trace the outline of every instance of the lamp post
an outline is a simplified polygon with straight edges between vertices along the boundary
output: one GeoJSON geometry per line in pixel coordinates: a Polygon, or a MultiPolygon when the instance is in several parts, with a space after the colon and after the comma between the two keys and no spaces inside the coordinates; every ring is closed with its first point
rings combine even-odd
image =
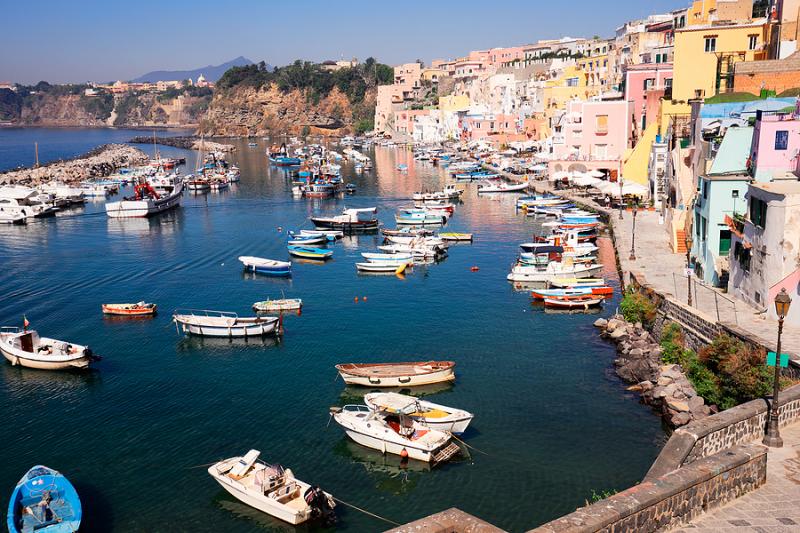
{"type": "Polygon", "coordinates": [[[619,219],[622,220],[623,218],[623,201],[622,186],[623,186],[621,177],[619,176],[616,178],[618,179],[619,189],[619,219]]]}
{"type": "Polygon", "coordinates": [[[631,261],[636,261],[635,248],[635,231],[637,211],[637,207],[635,204],[632,209],[632,231],[631,238],[632,240],[631,245],[631,249],[629,259],[631,261]]]}
{"type": "Polygon", "coordinates": [[[691,249],[693,242],[690,234],[687,234],[686,239],[686,265],[687,287],[688,291],[687,302],[688,306],[692,306],[691,277],[690,259],[691,249]]]}
{"type": "Polygon", "coordinates": [[[766,446],[779,448],[783,446],[783,442],[779,432],[779,399],[781,367],[780,363],[781,355],[781,338],[784,320],[789,310],[791,303],[791,299],[783,287],[780,292],[774,299],[775,309],[778,316],[778,328],[777,347],[775,365],[773,398],[772,400],[766,433],[762,442],[766,446]]]}

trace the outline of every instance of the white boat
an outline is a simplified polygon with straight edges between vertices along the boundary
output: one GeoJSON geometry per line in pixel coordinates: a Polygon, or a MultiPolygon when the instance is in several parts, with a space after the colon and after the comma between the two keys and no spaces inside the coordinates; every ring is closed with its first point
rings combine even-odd
{"type": "Polygon", "coordinates": [[[99,184],[91,182],[85,182],[81,184],[80,189],[83,195],[83,196],[91,198],[104,198],[110,194],[109,189],[103,184],[99,184]]]}
{"type": "Polygon", "coordinates": [[[373,411],[364,405],[347,405],[342,408],[330,408],[333,418],[353,441],[372,449],[434,464],[446,461],[461,451],[453,441],[450,434],[429,428],[400,412],[384,411],[373,411]]]}
{"type": "Polygon", "coordinates": [[[257,450],[251,450],[242,457],[233,457],[216,463],[208,468],[208,472],[226,491],[239,500],[248,505],[290,524],[297,525],[316,518],[322,518],[329,522],[334,520],[333,510],[335,503],[332,496],[317,487],[296,479],[292,471],[279,465],[269,465],[257,459],[261,453],[257,450]]]}
{"type": "Polygon", "coordinates": [[[374,411],[384,411],[390,408],[402,412],[416,421],[432,429],[459,434],[464,433],[475,415],[466,411],[445,406],[406,395],[390,392],[388,393],[369,393],[364,396],[364,401],[367,406],[374,411]]]}
{"type": "Polygon", "coordinates": [[[410,261],[406,262],[395,263],[384,261],[378,262],[360,262],[356,263],[356,267],[359,272],[382,273],[402,274],[410,263],[410,261]]]}
{"type": "Polygon", "coordinates": [[[446,250],[436,247],[416,247],[408,245],[398,244],[389,244],[391,245],[378,246],[379,250],[392,254],[400,253],[405,254],[411,254],[416,259],[425,259],[434,258],[446,254],[446,250]]]}
{"type": "Polygon", "coordinates": [[[323,236],[334,239],[340,239],[344,236],[344,232],[340,230],[300,230],[300,235],[305,236],[323,236]]]}
{"type": "Polygon", "coordinates": [[[46,204],[39,199],[40,192],[32,188],[21,186],[5,186],[0,188],[0,211],[14,215],[22,215],[28,218],[41,218],[55,215],[58,210],[56,207],[46,204]]]}
{"type": "Polygon", "coordinates": [[[345,209],[341,215],[330,217],[311,217],[311,221],[315,225],[317,229],[330,230],[339,230],[345,232],[350,232],[373,231],[378,229],[377,207],[368,208],[345,209]]]}
{"type": "Polygon", "coordinates": [[[235,313],[205,310],[176,310],[173,316],[173,320],[178,328],[185,333],[193,335],[212,337],[255,337],[279,333],[280,318],[276,317],[240,317],[235,313]]]}
{"type": "Polygon", "coordinates": [[[107,216],[114,218],[122,218],[145,217],[157,214],[179,206],[183,191],[183,183],[176,175],[171,189],[158,193],[152,185],[145,181],[135,185],[134,196],[115,202],[109,202],[105,205],[107,216]]]}
{"type": "Polygon", "coordinates": [[[302,306],[302,299],[287,299],[283,299],[269,300],[253,303],[253,309],[259,312],[277,312],[284,311],[301,310],[302,306]]]}
{"type": "Polygon", "coordinates": [[[478,193],[495,193],[518,192],[526,190],[530,185],[526,182],[517,184],[513,183],[500,182],[494,183],[488,182],[478,186],[478,193]]]}
{"type": "Polygon", "coordinates": [[[581,278],[591,277],[602,269],[604,265],[598,264],[590,265],[575,263],[568,259],[563,262],[558,262],[552,261],[545,265],[530,265],[518,264],[513,267],[511,273],[506,277],[510,281],[516,282],[537,283],[547,283],[558,279],[581,278]]]}
{"type": "Polygon", "coordinates": [[[19,212],[16,212],[16,210],[8,212],[4,211],[2,207],[0,207],[0,224],[12,224],[21,225],[27,223],[27,217],[23,214],[19,212]]]}
{"type": "Polygon", "coordinates": [[[47,370],[59,370],[75,368],[87,368],[95,358],[88,347],[54,339],[42,337],[34,330],[21,330],[17,327],[2,327],[0,331],[0,351],[11,364],[31,368],[47,370]]]}
{"type": "Polygon", "coordinates": [[[361,253],[362,257],[371,263],[391,264],[397,266],[413,262],[413,255],[410,253],[361,253]]]}
{"type": "Polygon", "coordinates": [[[327,237],[323,235],[315,236],[302,236],[302,235],[295,238],[290,238],[287,242],[287,244],[292,245],[302,246],[314,244],[321,244],[327,242],[327,237]]]}
{"type": "Polygon", "coordinates": [[[392,363],[357,363],[337,364],[336,368],[346,384],[370,387],[404,387],[426,385],[456,380],[454,371],[455,363],[451,361],[428,361],[426,362],[392,363]]]}

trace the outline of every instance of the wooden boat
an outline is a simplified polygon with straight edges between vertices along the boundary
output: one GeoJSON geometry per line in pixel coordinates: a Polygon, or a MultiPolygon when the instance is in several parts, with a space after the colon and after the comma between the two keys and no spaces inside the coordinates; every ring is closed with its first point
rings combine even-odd
{"type": "Polygon", "coordinates": [[[269,276],[280,277],[284,277],[291,276],[291,262],[278,261],[274,260],[250,256],[241,256],[237,259],[243,263],[246,270],[269,276]]]}
{"type": "Polygon", "coordinates": [[[303,246],[315,244],[322,244],[328,241],[328,237],[321,235],[319,236],[294,236],[287,241],[287,244],[295,246],[303,246]]]}
{"type": "Polygon", "coordinates": [[[397,214],[395,216],[395,220],[398,225],[442,225],[447,221],[447,217],[440,213],[433,213],[422,210],[402,210],[397,214]]]}
{"type": "Polygon", "coordinates": [[[50,338],[40,337],[35,330],[21,330],[16,327],[2,327],[0,331],[0,351],[11,364],[31,368],[47,370],[59,370],[77,368],[82,369],[88,367],[96,358],[88,347],[50,338]]]}
{"type": "Polygon", "coordinates": [[[302,299],[278,299],[274,300],[269,300],[253,303],[253,309],[259,312],[272,312],[285,311],[300,310],[302,307],[302,299]]]}
{"type": "Polygon", "coordinates": [[[552,297],[584,296],[588,295],[597,297],[610,298],[613,294],[613,288],[606,286],[587,286],[585,287],[564,288],[556,289],[540,289],[531,291],[531,295],[534,299],[543,300],[548,297],[552,297]]]}
{"type": "Polygon", "coordinates": [[[398,229],[387,229],[385,228],[381,230],[382,234],[387,237],[394,236],[403,236],[407,237],[422,236],[431,236],[435,233],[433,230],[422,228],[415,228],[405,227],[398,229]]]}
{"type": "Polygon", "coordinates": [[[563,278],[550,280],[550,285],[557,287],[564,288],[587,287],[601,287],[606,285],[605,280],[601,278],[577,278],[572,277],[568,278],[563,278]]]}
{"type": "Polygon", "coordinates": [[[37,465],[30,469],[17,484],[10,499],[7,515],[7,525],[10,533],[70,533],[78,531],[82,520],[82,506],[77,492],[67,478],[57,471],[45,466],[37,465]]]}
{"type": "Polygon", "coordinates": [[[301,230],[300,233],[301,236],[325,236],[329,241],[333,241],[337,239],[341,239],[344,235],[343,231],[337,230],[301,230]]]}
{"type": "Polygon", "coordinates": [[[602,303],[603,299],[604,298],[591,295],[576,295],[572,296],[548,297],[544,298],[544,303],[545,307],[561,309],[587,309],[598,306],[602,303]]]}
{"type": "Polygon", "coordinates": [[[396,266],[407,263],[413,262],[413,254],[409,253],[361,253],[362,257],[371,263],[393,264],[396,266]]]}
{"type": "Polygon", "coordinates": [[[290,524],[297,525],[320,517],[330,525],[335,519],[334,509],[335,503],[331,495],[316,487],[295,478],[292,471],[279,465],[269,465],[257,459],[261,453],[257,450],[250,450],[247,454],[219,461],[208,468],[208,473],[229,493],[242,502],[263,512],[290,524]]]}
{"type": "Polygon", "coordinates": [[[334,420],[342,427],[351,439],[360,445],[380,451],[385,454],[389,453],[433,464],[445,462],[460,452],[460,448],[452,440],[451,434],[429,428],[409,417],[403,411],[387,406],[378,411],[374,411],[364,405],[346,405],[342,408],[334,407],[330,410],[334,420]]]}
{"type": "Polygon", "coordinates": [[[601,264],[589,265],[575,263],[570,260],[563,262],[550,261],[545,265],[528,265],[520,263],[514,266],[511,272],[506,278],[510,281],[517,282],[540,283],[551,283],[555,281],[564,279],[587,278],[600,271],[604,267],[601,264]]]}
{"type": "Polygon", "coordinates": [[[438,235],[439,238],[446,241],[473,241],[473,233],[460,233],[448,232],[442,233],[441,231],[438,235]]]}
{"type": "Polygon", "coordinates": [[[356,267],[359,272],[384,273],[391,273],[395,274],[404,272],[406,266],[412,261],[405,261],[401,263],[396,263],[384,261],[378,262],[360,262],[356,263],[356,267]]]}
{"type": "Polygon", "coordinates": [[[425,385],[455,380],[454,368],[456,362],[448,361],[430,361],[426,362],[386,363],[351,363],[335,365],[346,384],[373,387],[403,387],[425,385]]]}
{"type": "Polygon", "coordinates": [[[333,250],[328,250],[304,246],[292,245],[287,246],[289,254],[294,256],[308,259],[323,260],[329,259],[333,254],[333,250]]]}
{"type": "Polygon", "coordinates": [[[156,304],[150,303],[146,303],[142,301],[137,303],[107,304],[102,304],[102,310],[104,314],[128,316],[144,316],[156,314],[157,308],[156,304]]]}
{"type": "Polygon", "coordinates": [[[210,337],[256,337],[280,333],[280,319],[276,317],[240,317],[235,313],[206,310],[176,310],[172,318],[179,330],[187,334],[210,337]]]}
{"type": "Polygon", "coordinates": [[[456,434],[461,434],[465,432],[474,415],[466,411],[437,404],[407,395],[391,392],[387,393],[369,393],[364,396],[364,403],[374,411],[384,411],[391,408],[402,412],[416,421],[431,429],[450,432],[456,434]]]}
{"type": "Polygon", "coordinates": [[[345,209],[341,215],[330,217],[312,217],[311,220],[317,229],[332,230],[340,230],[344,232],[350,233],[370,231],[378,230],[377,207],[372,208],[345,209]]]}

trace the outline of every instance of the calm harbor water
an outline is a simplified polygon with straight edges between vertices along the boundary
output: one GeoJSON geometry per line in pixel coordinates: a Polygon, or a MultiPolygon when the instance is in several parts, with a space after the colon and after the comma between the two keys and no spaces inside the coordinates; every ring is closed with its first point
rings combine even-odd
{"type": "MultiPolygon", "coordinates": [[[[415,162],[406,150],[376,148],[376,171],[356,176],[346,164],[344,174],[359,187],[355,197],[318,201],[293,199],[284,171],[267,166],[264,140],[254,149],[237,140],[239,151],[230,158],[242,168],[242,181],[228,192],[186,197],[181,209],[149,220],[108,220],[100,202],[22,227],[1,227],[0,323],[20,326],[24,314],[40,333],[88,345],[105,358],[89,373],[47,373],[0,365],[0,398],[5,414],[0,431],[4,460],[0,465],[0,494],[8,494],[28,467],[41,463],[63,471],[75,484],[85,505],[85,531],[288,531],[294,529],[235,501],[210,478],[202,465],[257,448],[267,460],[289,465],[300,479],[317,483],[339,498],[401,523],[454,506],[512,531],[522,531],[577,508],[596,490],[621,489],[641,479],[666,439],[658,418],[636,402],[610,370],[615,350],[597,337],[592,324],[597,315],[547,313],[531,304],[527,292],[515,292],[505,279],[520,242],[528,241],[539,224],[513,212],[514,195],[480,199],[471,185],[447,229],[475,232],[475,244],[454,246],[443,263],[417,268],[405,278],[358,275],[353,264],[379,244],[377,236],[352,237],[334,245],[334,259],[323,265],[295,261],[294,277],[286,281],[243,274],[239,254],[285,259],[284,230],[308,227],[310,214],[378,204],[382,221],[393,227],[392,212],[421,188],[439,188],[446,179],[436,168],[415,162]],[[341,362],[431,359],[455,359],[458,379],[454,385],[425,390],[435,401],[473,411],[476,419],[463,439],[482,452],[432,470],[413,462],[404,470],[396,456],[382,456],[348,441],[335,422],[328,426],[328,406],[358,402],[365,391],[343,386],[332,365],[341,362]],[[208,340],[178,336],[170,320],[171,310],[182,307],[248,312],[253,302],[282,295],[304,299],[303,315],[286,317],[286,335],[278,342],[208,340]],[[155,301],[162,312],[147,320],[109,320],[100,315],[101,302],[155,301]],[[398,162],[410,164],[407,174],[394,171],[398,162]]],[[[389,525],[340,505],[338,530],[383,531],[389,525]]],[[[0,140],[0,155],[10,153],[8,131],[0,140]]],[[[617,298],[602,313],[612,313],[617,298]]]]}

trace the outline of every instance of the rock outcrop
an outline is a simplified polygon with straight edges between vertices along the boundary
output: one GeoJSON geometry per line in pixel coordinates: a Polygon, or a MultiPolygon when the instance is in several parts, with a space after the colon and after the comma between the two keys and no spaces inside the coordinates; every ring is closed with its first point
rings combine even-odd
{"type": "Polygon", "coordinates": [[[641,324],[630,324],[618,315],[609,319],[598,319],[594,325],[602,330],[602,335],[616,344],[618,356],[614,363],[617,375],[626,382],[635,384],[628,389],[640,392],[642,402],[651,406],[661,414],[670,426],[677,427],[707,416],[713,411],[698,394],[678,364],[666,365],[661,362],[661,347],[641,324]]]}
{"type": "Polygon", "coordinates": [[[81,156],[67,161],[56,161],[37,168],[16,170],[0,174],[0,184],[19,184],[33,186],[55,179],[68,183],[76,183],[91,178],[108,176],[120,168],[144,164],[149,158],[145,153],[131,146],[115,144],[108,144],[99,147],[81,156]]]}
{"type": "Polygon", "coordinates": [[[215,93],[206,115],[200,126],[201,131],[210,136],[260,136],[275,132],[300,134],[306,127],[311,134],[332,135],[352,134],[354,122],[353,109],[347,97],[335,87],[325,98],[316,99],[309,91],[294,90],[289,92],[283,92],[272,84],[259,88],[240,86],[215,93]]]}

